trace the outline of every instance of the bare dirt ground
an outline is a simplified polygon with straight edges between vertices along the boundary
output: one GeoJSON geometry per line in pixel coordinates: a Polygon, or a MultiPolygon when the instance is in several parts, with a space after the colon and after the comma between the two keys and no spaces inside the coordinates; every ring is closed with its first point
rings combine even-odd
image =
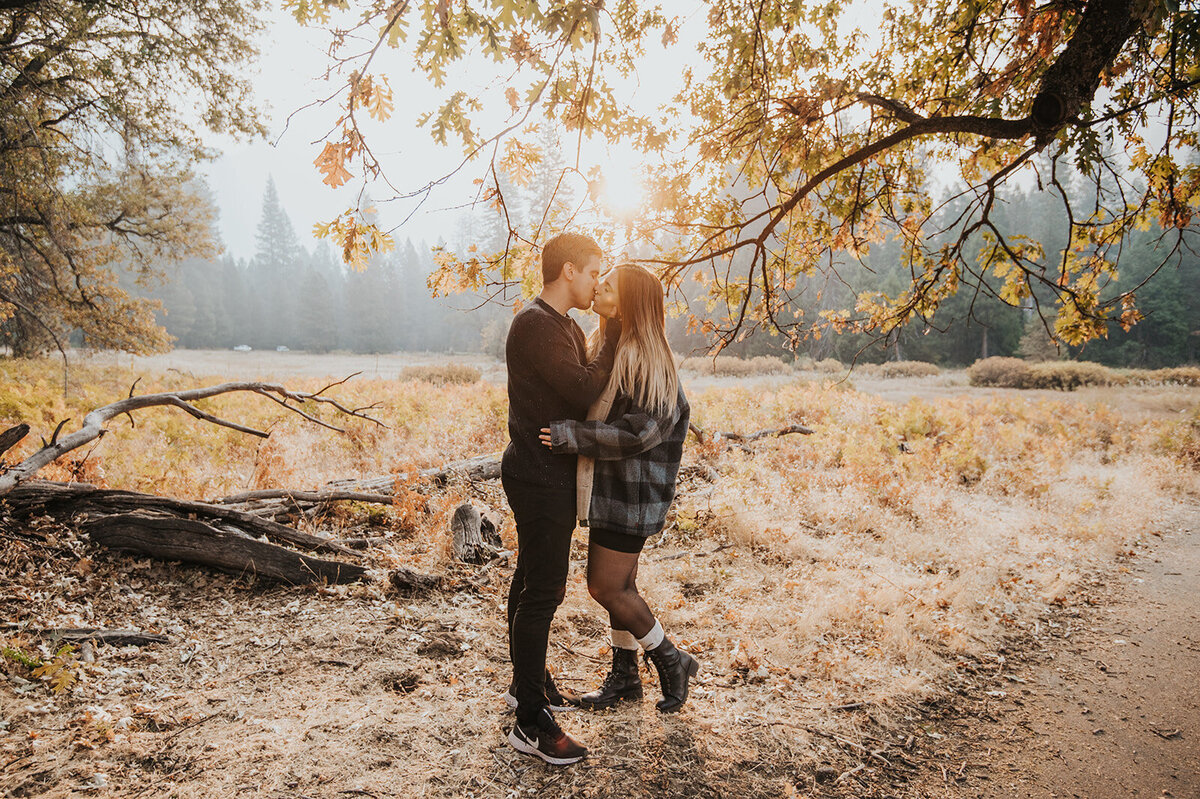
{"type": "Polygon", "coordinates": [[[1055,797],[1114,799],[1129,797],[1200,797],[1200,527],[1200,508],[1164,525],[1165,534],[1152,546],[1128,558],[1120,576],[1108,584],[1092,580],[1081,605],[1042,620],[1038,634],[1012,644],[1005,662],[975,673],[978,680],[930,711],[929,723],[915,728],[914,748],[926,766],[902,795],[943,799],[1048,799],[1055,797]]]}

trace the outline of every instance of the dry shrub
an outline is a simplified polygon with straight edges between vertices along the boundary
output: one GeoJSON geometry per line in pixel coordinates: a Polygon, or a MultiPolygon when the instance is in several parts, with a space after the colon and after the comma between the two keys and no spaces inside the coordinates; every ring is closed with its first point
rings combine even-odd
{"type": "Polygon", "coordinates": [[[977,361],[968,368],[967,372],[970,385],[975,386],[988,386],[1022,388],[1028,382],[1030,367],[1026,362],[1018,358],[1004,357],[991,357],[977,361]]]}
{"type": "Polygon", "coordinates": [[[802,371],[810,371],[814,369],[816,361],[812,357],[805,355],[799,355],[792,361],[792,365],[795,370],[802,371]]]}
{"type": "MultiPolygon", "coordinates": [[[[720,585],[680,604],[666,619],[697,631],[711,650],[729,652],[752,640],[754,657],[787,673],[772,684],[803,673],[802,691],[814,696],[901,703],[934,690],[959,657],[984,657],[1000,639],[1029,626],[1046,605],[1067,597],[1080,579],[1152,532],[1167,507],[1194,482],[1180,467],[1198,447],[1200,426],[1127,421],[1107,408],[1016,397],[911,402],[899,407],[866,395],[799,384],[768,392],[714,391],[694,399],[705,424],[722,429],[768,427],[802,415],[817,434],[760,443],[751,455],[734,450],[720,463],[721,479],[707,494],[682,497],[678,517],[687,521],[692,538],[704,531],[733,546],[728,559],[690,568],[687,585],[720,585]]],[[[737,676],[732,655],[724,674],[737,676]]],[[[656,583],[665,577],[648,575],[639,582],[656,583]]]]}
{"type": "Polygon", "coordinates": [[[701,375],[741,377],[760,375],[782,375],[791,374],[793,370],[791,366],[778,358],[769,356],[758,356],[748,359],[730,356],[719,356],[715,357],[690,357],[682,360],[679,369],[701,375]]]}
{"type": "Polygon", "coordinates": [[[1118,385],[1124,382],[1124,378],[1109,368],[1097,363],[1082,361],[1038,362],[1029,366],[1029,371],[1024,384],[1015,386],[1021,388],[1048,389],[1070,391],[1083,386],[1101,386],[1118,385]]]}
{"type": "Polygon", "coordinates": [[[476,383],[480,380],[482,373],[478,368],[464,364],[451,363],[447,364],[433,364],[407,367],[400,372],[399,377],[400,381],[423,381],[436,385],[460,385],[476,383]]]}
{"type": "Polygon", "coordinates": [[[825,373],[837,373],[846,371],[845,365],[835,358],[826,358],[815,363],[813,366],[814,371],[825,373]]]}
{"type": "Polygon", "coordinates": [[[1164,427],[1157,432],[1152,444],[1154,451],[1161,453],[1187,464],[1194,469],[1200,469],[1200,409],[1194,409],[1186,420],[1177,424],[1164,427]]]}
{"type": "MultiPolygon", "coordinates": [[[[264,487],[314,488],[332,480],[364,478],[429,467],[502,449],[506,438],[507,403],[503,387],[485,383],[373,380],[357,378],[326,392],[350,408],[381,406],[366,412],[384,424],[340,416],[327,407],[304,406],[305,411],[346,430],[343,434],[319,427],[253,393],[225,394],[197,404],[207,412],[271,434],[265,440],[198,421],[175,408],[151,408],[134,413],[136,427],[115,420],[103,441],[39,472],[46,479],[71,479],[80,467],[88,480],[110,487],[199,498],[213,497],[264,487]],[[81,467],[71,462],[86,457],[81,467]]],[[[0,430],[23,421],[31,423],[31,433],[4,457],[12,463],[30,455],[63,419],[80,420],[93,408],[124,398],[138,375],[84,366],[74,366],[67,399],[63,398],[59,367],[51,360],[26,363],[0,360],[0,430]]],[[[135,393],[147,394],[216,384],[218,379],[199,379],[175,373],[142,374],[135,393]]],[[[328,385],[329,379],[302,377],[279,380],[292,390],[314,392],[328,385]]],[[[77,429],[75,420],[64,427],[64,433],[77,429]]]]}
{"type": "Polygon", "coordinates": [[[926,377],[939,375],[941,371],[935,364],[918,361],[890,361],[879,364],[864,365],[864,370],[871,374],[875,374],[883,378],[926,377]]]}
{"type": "Polygon", "coordinates": [[[1124,385],[1128,378],[1109,368],[1097,363],[1085,361],[1053,361],[1029,363],[1016,358],[994,357],[978,361],[968,369],[968,379],[972,386],[990,386],[1026,389],[1044,389],[1070,391],[1083,386],[1111,386],[1124,385]]]}
{"type": "Polygon", "coordinates": [[[1159,370],[1129,370],[1128,377],[1130,383],[1158,385],[1200,385],[1200,367],[1190,366],[1177,366],[1159,370]]]}

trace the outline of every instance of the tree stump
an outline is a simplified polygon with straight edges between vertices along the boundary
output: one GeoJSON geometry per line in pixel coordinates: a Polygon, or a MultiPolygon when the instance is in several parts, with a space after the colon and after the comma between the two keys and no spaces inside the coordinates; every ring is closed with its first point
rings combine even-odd
{"type": "Polygon", "coordinates": [[[456,560],[467,563],[482,564],[495,558],[501,549],[501,540],[494,524],[472,505],[467,502],[457,507],[451,522],[451,528],[453,539],[453,555],[456,560]]]}

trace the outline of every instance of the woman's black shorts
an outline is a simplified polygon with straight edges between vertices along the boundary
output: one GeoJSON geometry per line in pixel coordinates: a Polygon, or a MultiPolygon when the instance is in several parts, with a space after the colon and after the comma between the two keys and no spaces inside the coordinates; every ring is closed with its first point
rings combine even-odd
{"type": "Polygon", "coordinates": [[[630,554],[641,553],[646,541],[644,537],[601,528],[591,528],[589,532],[589,541],[607,549],[630,554]]]}

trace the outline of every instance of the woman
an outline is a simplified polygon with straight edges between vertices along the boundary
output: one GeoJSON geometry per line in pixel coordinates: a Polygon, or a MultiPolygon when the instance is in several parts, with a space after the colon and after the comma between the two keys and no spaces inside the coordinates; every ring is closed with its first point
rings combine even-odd
{"type": "Polygon", "coordinates": [[[607,389],[589,412],[589,421],[562,420],[542,429],[541,441],[556,454],[579,454],[578,517],[589,530],[588,586],[590,594],[608,611],[612,630],[613,667],[599,689],[578,698],[581,705],[596,710],[643,695],[636,657],[639,644],[658,673],[664,698],[656,704],[661,712],[677,711],[687,699],[688,681],[699,671],[697,659],[673,646],[637,589],[636,578],[639,556],[647,537],[661,531],[673,496],[690,412],[665,335],[663,288],[655,276],[641,266],[626,264],[611,270],[599,287],[593,308],[601,317],[601,327],[592,340],[602,342],[607,318],[619,318],[622,328],[612,373],[607,389]]]}

